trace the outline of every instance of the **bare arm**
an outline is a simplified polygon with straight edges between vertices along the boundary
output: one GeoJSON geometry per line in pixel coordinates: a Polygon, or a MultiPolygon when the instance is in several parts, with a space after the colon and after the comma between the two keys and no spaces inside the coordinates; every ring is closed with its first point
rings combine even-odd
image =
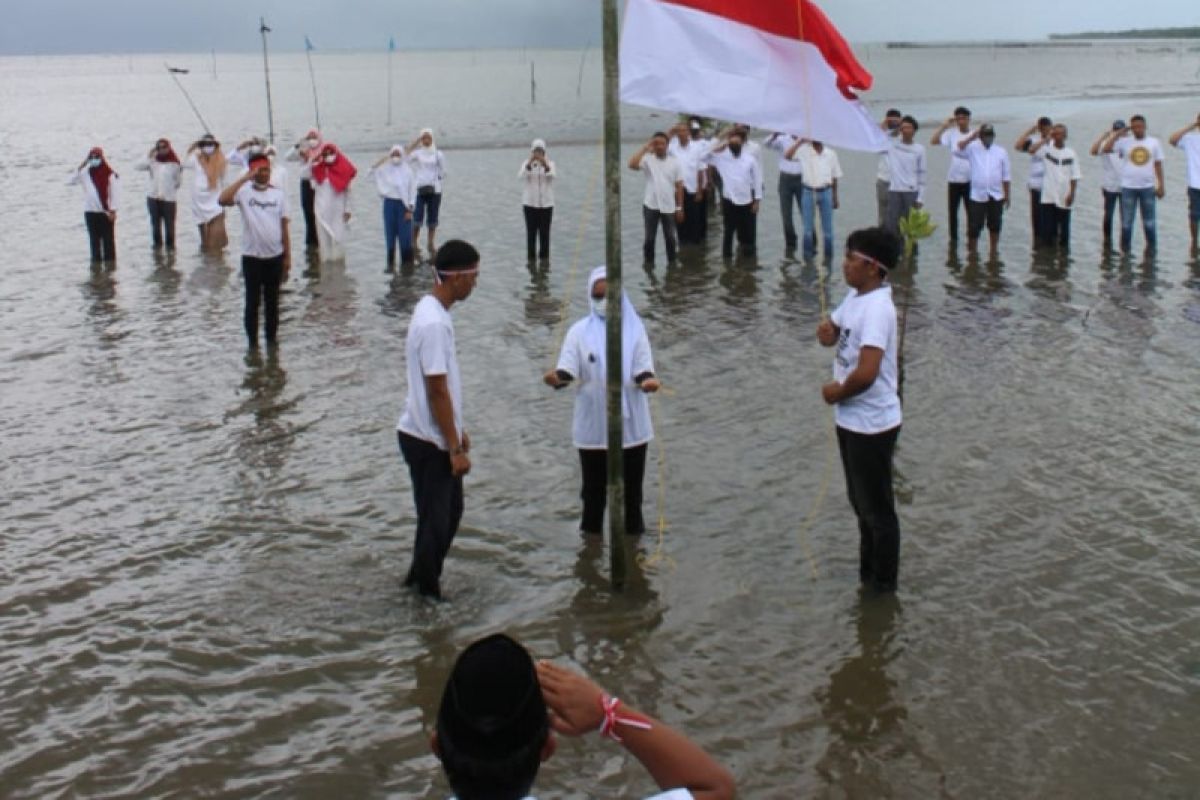
{"type": "Polygon", "coordinates": [[[949,117],[936,129],[931,137],[930,142],[931,145],[936,146],[940,145],[940,140],[943,133],[952,125],[956,123],[955,117],[949,117]]]}
{"type": "Polygon", "coordinates": [[[447,445],[451,460],[451,471],[454,476],[460,476],[469,472],[471,465],[463,443],[459,438],[454,421],[453,406],[446,375],[425,375],[425,381],[427,396],[432,415],[447,445]]]}
{"type": "Polygon", "coordinates": [[[244,184],[253,179],[253,173],[248,172],[224,189],[219,196],[218,201],[221,206],[233,206],[235,202],[235,196],[237,192],[244,184]]]}
{"type": "Polygon", "coordinates": [[[1105,131],[1094,142],[1090,149],[1090,154],[1093,156],[1097,156],[1101,155],[1101,149],[1111,133],[1111,131],[1105,131]]]}
{"type": "Polygon", "coordinates": [[[1180,139],[1190,131],[1194,129],[1200,130],[1200,120],[1197,121],[1183,128],[1172,134],[1169,138],[1169,144],[1172,146],[1178,146],[1180,139]]]}
{"type": "MultiPolygon", "coordinates": [[[[641,763],[662,790],[685,788],[698,800],[731,800],[736,792],[735,782],[730,772],[705,751],[682,734],[660,721],[622,704],[617,713],[621,716],[635,718],[649,727],[618,723],[614,731],[623,747],[641,763]]],[[[606,717],[602,705],[604,694],[596,684],[579,674],[546,661],[537,663],[538,676],[545,701],[551,712],[551,723],[555,731],[566,736],[579,736],[598,729],[606,717]]]]}
{"type": "Polygon", "coordinates": [[[641,167],[641,163],[643,159],[650,151],[650,144],[647,143],[631,157],[628,163],[628,169],[635,171],[639,171],[641,167]]]}
{"type": "Polygon", "coordinates": [[[880,347],[864,346],[859,353],[858,363],[854,371],[850,373],[842,383],[832,382],[826,384],[821,390],[826,402],[831,405],[845,401],[865,391],[872,386],[879,374],[884,352],[880,347]]]}
{"type": "Polygon", "coordinates": [[[787,150],[785,153],[785,158],[789,160],[794,158],[795,154],[802,145],[809,140],[798,138],[787,150]]]}

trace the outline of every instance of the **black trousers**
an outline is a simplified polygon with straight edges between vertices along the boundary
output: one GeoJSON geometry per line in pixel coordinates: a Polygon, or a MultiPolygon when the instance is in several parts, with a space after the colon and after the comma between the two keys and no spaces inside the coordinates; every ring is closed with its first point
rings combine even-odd
{"type": "Polygon", "coordinates": [[[1120,204],[1120,199],[1121,195],[1119,191],[1113,192],[1102,190],[1103,208],[1103,217],[1102,221],[1103,241],[1106,246],[1110,245],[1112,241],[1112,234],[1113,222],[1120,204]]]}
{"type": "Polygon", "coordinates": [[[283,254],[272,258],[264,259],[246,255],[242,256],[242,266],[245,285],[244,325],[250,347],[258,346],[258,317],[260,303],[264,308],[264,334],[268,345],[274,344],[277,339],[279,290],[282,281],[283,265],[283,254]]]}
{"type": "Polygon", "coordinates": [[[1041,189],[1030,189],[1031,217],[1031,225],[1033,232],[1034,245],[1053,245],[1052,232],[1053,221],[1052,204],[1042,204],[1041,199],[1041,189]]]}
{"type": "Polygon", "coordinates": [[[157,248],[164,245],[171,250],[175,249],[175,229],[177,202],[147,197],[147,205],[151,223],[153,246],[157,248]]]}
{"type": "Polygon", "coordinates": [[[550,230],[554,207],[542,208],[523,206],[527,238],[527,255],[529,260],[533,260],[535,256],[544,259],[548,259],[550,255],[550,230]]]}
{"type": "Polygon", "coordinates": [[[986,224],[988,230],[998,235],[1002,229],[1003,207],[1003,200],[990,198],[984,202],[971,200],[967,201],[968,238],[972,240],[977,240],[986,224]]]}
{"type": "Polygon", "coordinates": [[[836,432],[850,501],[857,518],[860,535],[860,581],[882,591],[895,590],[897,583],[900,533],[892,486],[892,461],[900,426],[877,434],[860,434],[838,427],[836,432]]]}
{"type": "MultiPolygon", "coordinates": [[[[583,509],[580,527],[584,533],[599,534],[603,532],[603,524],[607,498],[607,449],[579,449],[583,478],[581,494],[583,509]]],[[[627,534],[643,534],[646,528],[642,512],[644,474],[648,444],[623,449],[625,525],[627,534]]]]}
{"type": "Polygon", "coordinates": [[[677,251],[677,244],[676,223],[674,213],[665,213],[643,206],[643,212],[645,233],[643,247],[644,260],[648,262],[654,261],[658,226],[662,226],[667,262],[675,262],[677,251]]]}
{"type": "Polygon", "coordinates": [[[678,226],[678,238],[681,243],[692,244],[699,244],[703,242],[707,233],[707,209],[704,200],[697,200],[695,194],[685,192],[683,205],[685,217],[683,223],[678,226]]]}
{"type": "Polygon", "coordinates": [[[948,229],[950,240],[957,241],[959,227],[958,222],[958,208],[961,202],[965,215],[969,215],[969,196],[970,182],[948,182],[947,187],[948,213],[948,229]]]}
{"type": "Polygon", "coordinates": [[[733,239],[736,233],[740,251],[743,255],[751,255],[755,252],[756,226],[756,216],[752,209],[752,204],[738,205],[726,198],[722,198],[723,226],[722,255],[730,258],[733,254],[733,239]]]}
{"type": "Polygon", "coordinates": [[[414,544],[412,562],[404,582],[406,586],[416,586],[422,595],[441,597],[440,582],[444,562],[459,526],[464,508],[462,477],[452,476],[450,454],[432,443],[398,431],[399,448],[410,472],[418,521],[414,544]]]}
{"type": "Polygon", "coordinates": [[[115,247],[114,224],[105,212],[85,212],[85,222],[89,238],[91,257],[92,261],[115,261],[115,247]]]}
{"type": "Polygon", "coordinates": [[[1043,204],[1049,207],[1043,210],[1046,215],[1046,244],[1069,250],[1071,209],[1060,208],[1055,204],[1043,204]]]}
{"type": "Polygon", "coordinates": [[[317,225],[314,209],[315,192],[310,180],[302,179],[300,183],[300,191],[301,205],[304,218],[306,231],[305,238],[306,248],[318,248],[317,225]]]}

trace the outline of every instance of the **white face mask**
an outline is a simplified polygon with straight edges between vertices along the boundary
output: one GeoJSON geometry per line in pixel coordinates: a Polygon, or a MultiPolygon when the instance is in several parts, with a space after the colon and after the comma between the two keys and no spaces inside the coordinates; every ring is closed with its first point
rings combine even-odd
{"type": "Polygon", "coordinates": [[[323,160],[326,165],[332,165],[337,160],[337,156],[334,154],[331,154],[324,156],[323,160]]]}
{"type": "Polygon", "coordinates": [[[592,312],[605,319],[606,313],[607,299],[591,297],[590,302],[592,312]]]}
{"type": "Polygon", "coordinates": [[[206,155],[210,155],[214,153],[216,149],[215,146],[210,145],[206,145],[201,147],[201,151],[206,155]]]}
{"type": "Polygon", "coordinates": [[[89,159],[88,163],[90,168],[97,168],[101,166],[102,162],[101,158],[94,157],[89,159]]]}
{"type": "Polygon", "coordinates": [[[311,148],[316,147],[319,142],[319,140],[315,138],[307,138],[307,145],[311,148]]]}
{"type": "Polygon", "coordinates": [[[392,155],[390,160],[392,164],[399,165],[403,163],[403,157],[399,155],[392,155]]]}

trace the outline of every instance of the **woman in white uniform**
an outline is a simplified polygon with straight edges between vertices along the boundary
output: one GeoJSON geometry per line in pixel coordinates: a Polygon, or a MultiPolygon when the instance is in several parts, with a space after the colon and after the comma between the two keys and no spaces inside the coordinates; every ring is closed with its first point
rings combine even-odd
{"type": "Polygon", "coordinates": [[[350,185],[358,170],[334,143],[327,142],[322,145],[318,158],[309,166],[314,187],[314,212],[316,217],[320,256],[322,261],[336,261],[345,259],[344,245],[348,234],[348,224],[351,218],[350,203],[350,185]]]}
{"type": "Polygon", "coordinates": [[[210,134],[206,134],[188,148],[186,166],[194,171],[194,180],[191,197],[193,214],[199,229],[202,250],[208,252],[219,252],[227,246],[228,242],[223,208],[219,205],[219,198],[225,184],[226,159],[221,151],[219,142],[210,134]]]}

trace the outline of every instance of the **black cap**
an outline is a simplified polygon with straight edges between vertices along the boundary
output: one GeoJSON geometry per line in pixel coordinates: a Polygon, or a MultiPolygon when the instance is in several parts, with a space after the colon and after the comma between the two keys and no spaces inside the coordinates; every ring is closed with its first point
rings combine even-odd
{"type": "Polygon", "coordinates": [[[1116,119],[1112,124],[1112,130],[1116,131],[1124,129],[1126,125],[1125,121],[1121,119],[1116,119]]]}
{"type": "Polygon", "coordinates": [[[901,110],[894,108],[890,108],[885,112],[885,117],[901,117],[902,115],[901,110]]]}
{"type": "Polygon", "coordinates": [[[460,655],[445,686],[438,714],[437,727],[439,739],[449,742],[455,750],[469,756],[485,760],[504,758],[539,738],[544,738],[548,730],[549,720],[532,658],[522,646],[505,634],[496,634],[472,643],[460,655]]]}
{"type": "Polygon", "coordinates": [[[979,128],[980,136],[991,135],[995,135],[994,127],[990,124],[984,124],[979,128]]]}

